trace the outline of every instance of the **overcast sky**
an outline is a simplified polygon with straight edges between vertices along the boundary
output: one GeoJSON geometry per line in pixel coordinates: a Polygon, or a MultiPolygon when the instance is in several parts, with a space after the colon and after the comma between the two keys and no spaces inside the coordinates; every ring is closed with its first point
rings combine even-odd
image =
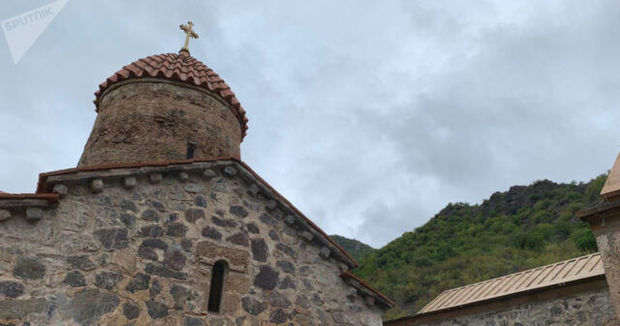
{"type": "MultiPolygon", "coordinates": [[[[76,166],[96,116],[92,102],[97,85],[124,65],[147,55],[178,51],[185,39],[177,25],[192,19],[201,38],[190,43],[191,52],[225,79],[246,109],[249,119],[248,135],[242,145],[242,159],[328,233],[354,237],[377,247],[421,225],[449,202],[479,203],[496,191],[546,178],[559,182],[586,181],[610,168],[620,148],[620,1],[437,1],[360,1],[229,1],[184,1],[182,5],[161,1],[70,1],[19,62],[14,65],[6,41],[0,43],[0,190],[11,192],[33,192],[39,173],[76,166]]],[[[15,16],[52,1],[1,1],[0,21],[15,16]]]]}

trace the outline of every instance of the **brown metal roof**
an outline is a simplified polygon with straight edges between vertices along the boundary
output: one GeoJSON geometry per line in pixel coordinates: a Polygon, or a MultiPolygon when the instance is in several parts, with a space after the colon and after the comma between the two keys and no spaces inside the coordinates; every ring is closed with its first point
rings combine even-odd
{"type": "Polygon", "coordinates": [[[424,307],[418,314],[423,314],[462,306],[528,291],[598,276],[604,275],[603,264],[599,253],[580,257],[508,275],[485,281],[445,291],[424,307]]]}

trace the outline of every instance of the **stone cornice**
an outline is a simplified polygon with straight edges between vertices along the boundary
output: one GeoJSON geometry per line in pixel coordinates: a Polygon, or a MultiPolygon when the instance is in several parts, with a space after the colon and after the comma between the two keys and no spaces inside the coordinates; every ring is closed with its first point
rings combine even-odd
{"type": "MultiPolygon", "coordinates": [[[[174,174],[182,181],[187,179],[187,173],[199,173],[205,178],[211,178],[219,176],[241,179],[249,188],[249,195],[263,199],[267,210],[297,232],[300,237],[314,244],[320,248],[320,255],[326,258],[330,257],[346,264],[350,269],[358,266],[357,262],[322,230],[306,217],[246,164],[235,158],[224,158],[213,160],[204,161],[196,160],[185,160],[158,162],[147,162],[123,165],[113,165],[82,167],[56,171],[40,174],[37,190],[37,193],[52,193],[57,186],[75,182],[88,182],[92,192],[102,192],[105,184],[117,184],[127,187],[135,186],[137,175],[147,175],[151,183],[157,183],[166,175],[174,174]]],[[[63,194],[59,194],[62,199],[63,194]]]]}
{"type": "Polygon", "coordinates": [[[246,164],[236,158],[227,157],[210,160],[183,160],[159,162],[146,162],[118,165],[90,166],[67,169],[40,174],[36,193],[15,195],[7,194],[0,194],[0,220],[11,217],[11,212],[2,206],[12,205],[13,209],[25,210],[27,220],[35,222],[43,217],[42,209],[47,209],[62,205],[62,201],[73,184],[86,184],[92,193],[101,193],[112,187],[123,187],[129,190],[144,182],[154,184],[167,180],[175,179],[182,183],[198,176],[204,180],[219,178],[237,179],[247,187],[247,194],[262,201],[266,210],[273,216],[293,230],[303,240],[319,248],[318,255],[325,259],[332,259],[345,265],[340,265],[340,277],[360,295],[369,306],[375,305],[383,310],[396,306],[393,301],[347,270],[358,266],[357,262],[341,247],[314,223],[300,212],[296,207],[280,194],[246,164]]]}
{"type": "Polygon", "coordinates": [[[378,304],[385,308],[389,309],[395,307],[396,303],[376,289],[369,285],[365,281],[348,271],[344,271],[340,276],[345,282],[359,291],[365,299],[366,303],[369,305],[378,304]]]}
{"type": "Polygon", "coordinates": [[[576,216],[583,221],[587,222],[593,226],[596,226],[604,224],[609,220],[617,218],[620,214],[617,213],[620,211],[620,201],[613,201],[611,202],[603,202],[595,206],[587,208],[577,212],[576,216]]]}
{"type": "Polygon", "coordinates": [[[43,215],[42,210],[55,207],[58,203],[59,195],[55,193],[20,194],[16,194],[0,193],[0,221],[8,219],[15,215],[24,214],[29,221],[35,222],[41,219],[43,215]]]}

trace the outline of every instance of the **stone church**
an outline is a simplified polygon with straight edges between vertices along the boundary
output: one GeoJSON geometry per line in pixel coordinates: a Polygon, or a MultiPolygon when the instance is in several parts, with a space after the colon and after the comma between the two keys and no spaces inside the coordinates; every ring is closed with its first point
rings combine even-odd
{"type": "Polygon", "coordinates": [[[125,66],[102,83],[95,95],[96,120],[77,167],[40,174],[36,192],[31,194],[0,194],[0,325],[178,325],[191,326],[210,325],[233,326],[254,325],[381,325],[383,312],[395,305],[390,299],[349,272],[358,265],[352,257],[240,159],[240,145],[248,130],[245,111],[231,90],[217,74],[191,55],[187,46],[190,37],[197,37],[190,24],[180,26],[187,33],[185,45],[179,52],[149,56],[125,66]]]}

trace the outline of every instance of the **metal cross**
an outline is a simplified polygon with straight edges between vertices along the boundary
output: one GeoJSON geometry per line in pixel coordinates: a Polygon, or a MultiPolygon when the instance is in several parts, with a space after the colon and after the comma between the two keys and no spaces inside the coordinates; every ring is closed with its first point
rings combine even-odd
{"type": "Polygon", "coordinates": [[[186,35],[185,42],[183,48],[180,50],[186,50],[188,53],[189,51],[188,47],[190,38],[195,38],[198,39],[199,35],[193,31],[192,26],[193,28],[193,23],[192,21],[188,21],[187,25],[180,25],[180,29],[184,31],[186,35]]]}

